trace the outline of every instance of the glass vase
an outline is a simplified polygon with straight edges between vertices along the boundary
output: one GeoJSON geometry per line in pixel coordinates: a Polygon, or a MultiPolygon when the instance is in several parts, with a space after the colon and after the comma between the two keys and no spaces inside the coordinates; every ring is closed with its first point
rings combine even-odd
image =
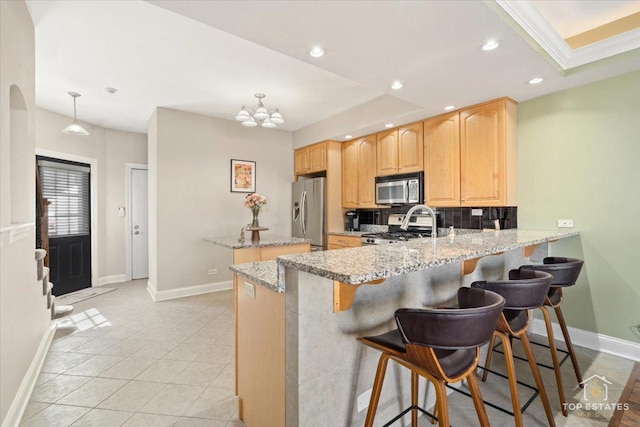
{"type": "Polygon", "coordinates": [[[259,226],[259,212],[260,212],[259,208],[254,208],[256,207],[252,208],[252,220],[250,226],[252,228],[258,228],[259,226]]]}

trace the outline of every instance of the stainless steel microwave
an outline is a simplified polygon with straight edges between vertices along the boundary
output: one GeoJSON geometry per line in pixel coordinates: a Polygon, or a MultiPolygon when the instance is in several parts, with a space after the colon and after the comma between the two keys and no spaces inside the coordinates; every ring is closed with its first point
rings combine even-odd
{"type": "Polygon", "coordinates": [[[383,205],[412,204],[416,204],[423,203],[424,185],[423,172],[416,172],[407,174],[384,176],[375,178],[375,203],[383,205]]]}

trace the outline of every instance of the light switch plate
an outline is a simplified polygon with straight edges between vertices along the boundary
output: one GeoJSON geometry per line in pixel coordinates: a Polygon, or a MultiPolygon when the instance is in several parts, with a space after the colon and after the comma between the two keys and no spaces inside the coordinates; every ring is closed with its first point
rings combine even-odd
{"type": "Polygon", "coordinates": [[[573,220],[571,219],[559,219],[557,222],[558,227],[561,228],[572,228],[574,227],[573,220]]]}
{"type": "Polygon", "coordinates": [[[245,287],[245,292],[250,298],[255,299],[255,285],[247,282],[244,283],[245,287]]]}
{"type": "Polygon", "coordinates": [[[483,210],[481,209],[472,209],[471,212],[471,216],[482,216],[483,214],[483,210]]]}

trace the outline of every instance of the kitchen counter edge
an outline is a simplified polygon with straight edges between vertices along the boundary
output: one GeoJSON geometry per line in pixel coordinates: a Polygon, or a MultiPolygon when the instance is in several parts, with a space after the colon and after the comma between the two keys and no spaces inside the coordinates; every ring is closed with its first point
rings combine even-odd
{"type": "Polygon", "coordinates": [[[248,231],[244,241],[240,243],[238,236],[215,236],[202,238],[203,241],[221,246],[226,248],[233,249],[256,248],[272,246],[277,246],[294,245],[310,243],[310,239],[272,235],[263,235],[259,241],[252,243],[250,233],[248,231]]]}
{"type": "Polygon", "coordinates": [[[507,251],[580,235],[578,231],[566,232],[559,232],[555,230],[531,230],[512,229],[459,235],[454,238],[441,237],[434,240],[430,238],[418,239],[403,243],[367,246],[330,251],[281,256],[277,258],[278,266],[278,287],[284,289],[284,268],[288,267],[347,284],[359,284],[466,260],[497,254],[507,251]]]}
{"type": "Polygon", "coordinates": [[[237,274],[266,288],[275,292],[280,293],[284,293],[284,286],[279,286],[277,278],[277,263],[275,260],[264,261],[230,265],[230,270],[237,274]]]}

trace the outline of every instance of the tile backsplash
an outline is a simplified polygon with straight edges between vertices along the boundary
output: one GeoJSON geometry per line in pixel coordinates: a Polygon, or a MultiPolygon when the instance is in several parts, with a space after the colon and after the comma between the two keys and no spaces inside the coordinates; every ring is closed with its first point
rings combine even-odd
{"type": "MultiPolygon", "coordinates": [[[[517,207],[485,207],[481,208],[465,207],[439,208],[435,209],[438,216],[438,226],[446,228],[454,225],[454,228],[473,229],[494,228],[494,220],[498,219],[501,229],[517,228],[517,207]],[[473,215],[473,213],[477,213],[481,211],[482,215],[473,215]]],[[[358,209],[360,224],[373,224],[386,225],[388,218],[388,209],[358,209]]]]}

